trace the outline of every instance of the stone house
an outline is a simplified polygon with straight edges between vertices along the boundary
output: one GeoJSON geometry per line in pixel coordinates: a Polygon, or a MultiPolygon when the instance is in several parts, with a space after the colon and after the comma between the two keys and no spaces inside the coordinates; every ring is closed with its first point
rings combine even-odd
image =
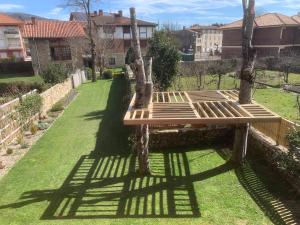
{"type": "Polygon", "coordinates": [[[14,57],[18,59],[24,59],[26,55],[26,53],[23,40],[20,31],[24,23],[20,20],[18,20],[7,15],[2,13],[0,13],[0,59],[10,58],[14,57]]]}
{"type": "Polygon", "coordinates": [[[72,21],[41,20],[37,20],[36,18],[32,18],[31,21],[26,21],[22,31],[23,38],[27,39],[31,57],[32,59],[32,64],[35,74],[38,74],[47,67],[49,63],[63,63],[71,70],[83,67],[83,60],[82,56],[86,54],[88,46],[84,26],[80,23],[72,21]]]}
{"type": "MultiPolygon", "coordinates": [[[[123,16],[122,10],[117,13],[106,13],[101,10],[97,11],[92,14],[93,25],[94,29],[95,40],[97,51],[97,55],[102,54],[104,55],[104,64],[109,67],[113,67],[122,66],[125,64],[125,60],[126,54],[131,45],[132,36],[131,29],[131,25],[130,18],[123,16]]],[[[138,34],[140,38],[140,42],[142,54],[146,54],[149,39],[153,37],[154,30],[156,26],[155,23],[139,20],[137,20],[138,26],[138,34]]],[[[84,13],[75,12],[71,13],[70,20],[73,21],[86,21],[86,17],[84,13]]]]}
{"type": "MultiPolygon", "coordinates": [[[[256,48],[258,57],[270,57],[268,56],[278,57],[292,53],[296,53],[300,51],[300,16],[295,16],[291,17],[277,13],[268,13],[261,16],[256,17],[255,20],[253,38],[252,44],[256,48]]],[[[242,33],[241,29],[242,25],[242,20],[239,20],[224,26],[221,28],[223,31],[223,45],[222,58],[228,59],[229,58],[241,58],[242,42],[242,33]]]]}

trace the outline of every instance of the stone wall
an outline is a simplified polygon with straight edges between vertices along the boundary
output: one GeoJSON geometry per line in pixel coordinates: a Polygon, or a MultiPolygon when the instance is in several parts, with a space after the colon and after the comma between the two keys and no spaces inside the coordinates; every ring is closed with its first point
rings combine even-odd
{"type": "Polygon", "coordinates": [[[296,191],[300,194],[300,178],[295,176],[295,175],[290,174],[289,172],[279,168],[277,159],[279,155],[283,152],[288,152],[288,149],[280,145],[276,145],[276,143],[271,139],[265,136],[260,132],[255,129],[251,128],[249,133],[248,142],[248,154],[251,154],[255,159],[263,158],[272,169],[277,171],[283,178],[293,186],[296,191]]]}
{"type": "Polygon", "coordinates": [[[45,91],[46,92],[41,93],[41,96],[43,99],[42,115],[46,115],[47,111],[49,111],[56,102],[58,102],[58,101],[69,93],[73,87],[71,78],[68,78],[65,82],[57,84],[54,86],[45,91]]]}
{"type": "Polygon", "coordinates": [[[222,128],[206,128],[198,129],[188,128],[184,129],[164,130],[151,130],[150,134],[149,143],[149,149],[163,149],[167,148],[188,147],[196,147],[204,144],[215,143],[228,143],[228,144],[232,143],[234,134],[234,130],[230,127],[226,127],[222,128]]]}

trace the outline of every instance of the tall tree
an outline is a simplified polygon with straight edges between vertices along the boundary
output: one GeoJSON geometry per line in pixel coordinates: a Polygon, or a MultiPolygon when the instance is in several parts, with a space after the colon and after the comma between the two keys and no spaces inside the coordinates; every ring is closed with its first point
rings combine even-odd
{"type": "Polygon", "coordinates": [[[173,80],[177,74],[178,70],[178,64],[180,60],[180,55],[177,49],[177,47],[172,37],[170,32],[166,30],[163,30],[155,32],[154,36],[150,41],[150,46],[147,54],[149,57],[153,57],[153,71],[154,81],[157,88],[163,91],[167,90],[171,85],[173,80]]]}
{"type": "MultiPolygon", "coordinates": [[[[152,62],[151,58],[146,64],[145,68],[142,56],[140,47],[140,43],[138,35],[138,30],[136,16],[135,8],[130,8],[131,25],[133,46],[135,57],[135,67],[134,71],[136,79],[136,97],[134,107],[137,108],[143,108],[143,107],[147,108],[152,95],[153,90],[153,86],[151,80],[152,62]]],[[[150,169],[149,156],[148,144],[149,138],[149,130],[148,125],[140,125],[136,127],[137,150],[138,159],[139,167],[139,171],[141,175],[146,175],[151,173],[150,169]]]]}
{"type": "MultiPolygon", "coordinates": [[[[253,32],[255,16],[255,0],[242,0],[243,9],[244,17],[243,15],[242,38],[242,64],[240,76],[241,82],[240,81],[239,103],[242,104],[250,104],[252,99],[252,88],[254,83],[255,75],[254,67],[255,63],[256,56],[256,52],[252,45],[253,32]]],[[[249,128],[249,124],[241,124],[236,127],[234,144],[233,149],[233,155],[232,160],[240,164],[242,163],[246,155],[247,147],[247,141],[249,128]]]]}
{"type": "Polygon", "coordinates": [[[87,34],[89,39],[90,49],[91,58],[92,72],[92,81],[95,82],[96,80],[96,47],[95,42],[93,38],[93,24],[91,10],[93,2],[94,3],[98,1],[96,0],[66,0],[66,6],[69,7],[76,8],[81,10],[85,13],[87,21],[87,34]]]}

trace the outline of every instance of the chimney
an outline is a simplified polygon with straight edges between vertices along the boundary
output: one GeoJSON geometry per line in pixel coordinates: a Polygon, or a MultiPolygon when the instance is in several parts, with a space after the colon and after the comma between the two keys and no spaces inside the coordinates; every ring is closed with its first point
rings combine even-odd
{"type": "Polygon", "coordinates": [[[99,10],[98,13],[99,16],[103,16],[103,10],[99,10]]]}
{"type": "Polygon", "coordinates": [[[123,14],[122,10],[119,10],[118,12],[120,18],[121,16],[122,18],[123,14]]]}
{"type": "Polygon", "coordinates": [[[34,26],[36,23],[36,17],[31,17],[31,21],[34,26]]]}

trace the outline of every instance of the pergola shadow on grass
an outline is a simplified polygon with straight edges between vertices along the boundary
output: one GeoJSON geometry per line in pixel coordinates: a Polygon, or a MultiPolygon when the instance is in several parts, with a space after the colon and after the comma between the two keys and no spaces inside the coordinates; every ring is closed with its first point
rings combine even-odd
{"type": "MultiPolygon", "coordinates": [[[[202,209],[203,205],[211,206],[215,204],[206,204],[210,196],[204,198],[200,196],[209,194],[205,188],[218,188],[216,192],[209,192],[214,196],[221,198],[216,200],[219,205],[229,202],[231,216],[235,216],[236,201],[231,196],[239,198],[239,194],[243,194],[241,201],[245,200],[249,203],[242,188],[236,186],[242,186],[270,220],[276,224],[293,224],[296,219],[297,208],[293,208],[289,200],[294,200],[293,192],[287,193],[289,189],[286,184],[277,179],[276,174],[272,173],[269,168],[260,168],[256,164],[248,163],[244,168],[234,168],[231,164],[226,162],[227,158],[221,149],[215,149],[224,159],[224,161],[212,150],[207,151],[207,146],[190,149],[176,149],[157,151],[151,151],[150,156],[152,175],[143,177],[139,176],[136,172],[136,158],[130,151],[128,138],[131,132],[130,128],[124,127],[122,123],[123,114],[126,109],[122,109],[123,101],[119,88],[124,88],[124,81],[116,78],[112,83],[106,109],[102,111],[93,111],[83,116],[85,120],[101,120],[96,136],[97,140],[96,145],[91,153],[82,155],[76,163],[65,180],[58,189],[35,190],[24,192],[16,202],[0,206],[0,210],[7,208],[19,208],[39,202],[49,202],[46,208],[38,217],[42,220],[87,219],[149,218],[188,218],[194,219],[203,216],[204,210],[208,211],[213,209],[202,209]],[[217,163],[201,165],[209,160],[217,159],[217,163]],[[228,173],[234,173],[238,181],[234,178],[228,173]],[[229,182],[225,182],[227,178],[233,179],[229,182]],[[218,191],[223,193],[215,195],[218,191]],[[206,169],[206,165],[212,166],[206,169]],[[236,195],[232,191],[237,191],[236,195]]],[[[195,220],[196,224],[203,220],[195,220]]]]}

